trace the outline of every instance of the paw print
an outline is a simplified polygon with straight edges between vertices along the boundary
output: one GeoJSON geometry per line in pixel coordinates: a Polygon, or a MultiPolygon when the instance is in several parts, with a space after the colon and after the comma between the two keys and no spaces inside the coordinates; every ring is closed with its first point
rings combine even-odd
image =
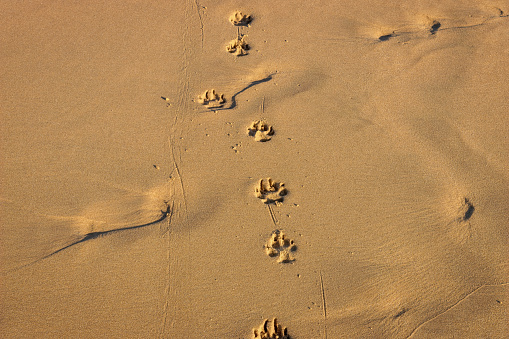
{"type": "Polygon", "coordinates": [[[266,319],[262,325],[257,329],[253,329],[254,339],[290,339],[288,332],[286,327],[282,327],[278,322],[276,318],[272,320],[266,319]]]}
{"type": "Polygon", "coordinates": [[[277,230],[272,233],[271,238],[267,242],[265,246],[265,250],[268,256],[273,257],[278,257],[277,263],[287,263],[291,262],[295,260],[291,253],[296,250],[296,246],[293,240],[287,238],[283,231],[277,230]]]}
{"type": "Polygon", "coordinates": [[[265,121],[259,120],[258,121],[254,121],[248,129],[248,135],[250,136],[254,136],[255,140],[256,141],[263,142],[271,140],[271,137],[274,133],[272,126],[268,125],[265,121]]]}
{"type": "Polygon", "coordinates": [[[266,179],[260,179],[259,183],[255,188],[255,193],[258,198],[262,200],[265,204],[269,204],[273,203],[279,206],[283,202],[284,196],[288,193],[284,185],[284,183],[278,182],[273,181],[270,177],[266,179]]]}
{"type": "Polygon", "coordinates": [[[238,37],[230,41],[226,48],[229,53],[234,53],[234,55],[239,56],[243,56],[248,54],[247,52],[250,48],[248,44],[246,43],[245,39],[245,35],[240,36],[242,37],[238,37]]]}
{"type": "Polygon", "coordinates": [[[235,26],[247,26],[252,21],[252,17],[249,15],[243,14],[243,13],[239,11],[235,11],[229,18],[229,21],[235,26]]]}
{"type": "Polygon", "coordinates": [[[224,94],[219,94],[213,89],[205,91],[202,95],[201,94],[198,98],[198,102],[202,104],[207,106],[207,108],[219,108],[223,106],[226,101],[225,97],[224,99],[224,94]]]}

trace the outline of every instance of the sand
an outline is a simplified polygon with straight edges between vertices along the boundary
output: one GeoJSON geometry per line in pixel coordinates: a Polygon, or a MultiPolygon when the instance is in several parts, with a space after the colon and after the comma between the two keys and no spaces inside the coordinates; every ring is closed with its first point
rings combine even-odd
{"type": "Polygon", "coordinates": [[[316,1],[272,2],[246,1],[64,2],[1,3],[1,74],[0,327],[3,338],[415,338],[505,338],[509,332],[509,83],[509,6],[503,0],[457,1],[316,1]]]}

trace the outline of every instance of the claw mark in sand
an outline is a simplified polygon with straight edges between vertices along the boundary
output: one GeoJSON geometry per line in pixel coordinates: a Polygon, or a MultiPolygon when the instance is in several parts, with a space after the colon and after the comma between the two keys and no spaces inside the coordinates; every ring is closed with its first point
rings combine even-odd
{"type": "Polygon", "coordinates": [[[279,223],[270,204],[267,204],[267,207],[269,211],[269,213],[273,222],[276,227],[279,223]]]}

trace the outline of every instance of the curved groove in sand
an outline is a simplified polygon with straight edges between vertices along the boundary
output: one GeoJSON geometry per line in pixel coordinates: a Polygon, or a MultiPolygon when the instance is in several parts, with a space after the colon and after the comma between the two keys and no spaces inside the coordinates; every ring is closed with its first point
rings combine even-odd
{"type": "Polygon", "coordinates": [[[450,311],[459,305],[463,302],[468,298],[477,292],[481,289],[485,287],[494,286],[499,286],[508,285],[509,283],[503,283],[499,284],[484,284],[476,288],[458,301],[438,314],[426,320],[417,326],[411,333],[407,338],[408,339],[409,339],[414,336],[414,335],[421,327],[439,317],[450,311]]]}
{"type": "Polygon", "coordinates": [[[112,229],[111,230],[91,232],[85,234],[79,239],[44,256],[33,261],[18,267],[2,272],[2,274],[8,274],[33,265],[37,263],[53,256],[63,251],[81,243],[104,236],[119,232],[142,228],[156,224],[163,221],[169,217],[170,222],[173,215],[173,203],[172,206],[167,205],[166,211],[161,210],[161,216],[157,219],[153,221],[143,224],[131,226],[112,229]]]}
{"type": "Polygon", "coordinates": [[[259,84],[270,81],[277,72],[276,72],[269,74],[267,77],[257,80],[251,82],[246,86],[232,95],[231,100],[231,104],[227,107],[216,109],[214,109],[215,111],[228,110],[235,108],[237,104],[236,101],[236,97],[243,92],[252,87],[259,84]]]}

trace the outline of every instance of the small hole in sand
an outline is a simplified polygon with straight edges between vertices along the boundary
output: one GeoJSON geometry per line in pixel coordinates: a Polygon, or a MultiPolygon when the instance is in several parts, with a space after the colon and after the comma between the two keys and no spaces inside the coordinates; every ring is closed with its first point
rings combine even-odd
{"type": "Polygon", "coordinates": [[[430,29],[430,33],[432,34],[436,33],[441,26],[441,23],[437,21],[434,21],[433,24],[430,29]]]}

